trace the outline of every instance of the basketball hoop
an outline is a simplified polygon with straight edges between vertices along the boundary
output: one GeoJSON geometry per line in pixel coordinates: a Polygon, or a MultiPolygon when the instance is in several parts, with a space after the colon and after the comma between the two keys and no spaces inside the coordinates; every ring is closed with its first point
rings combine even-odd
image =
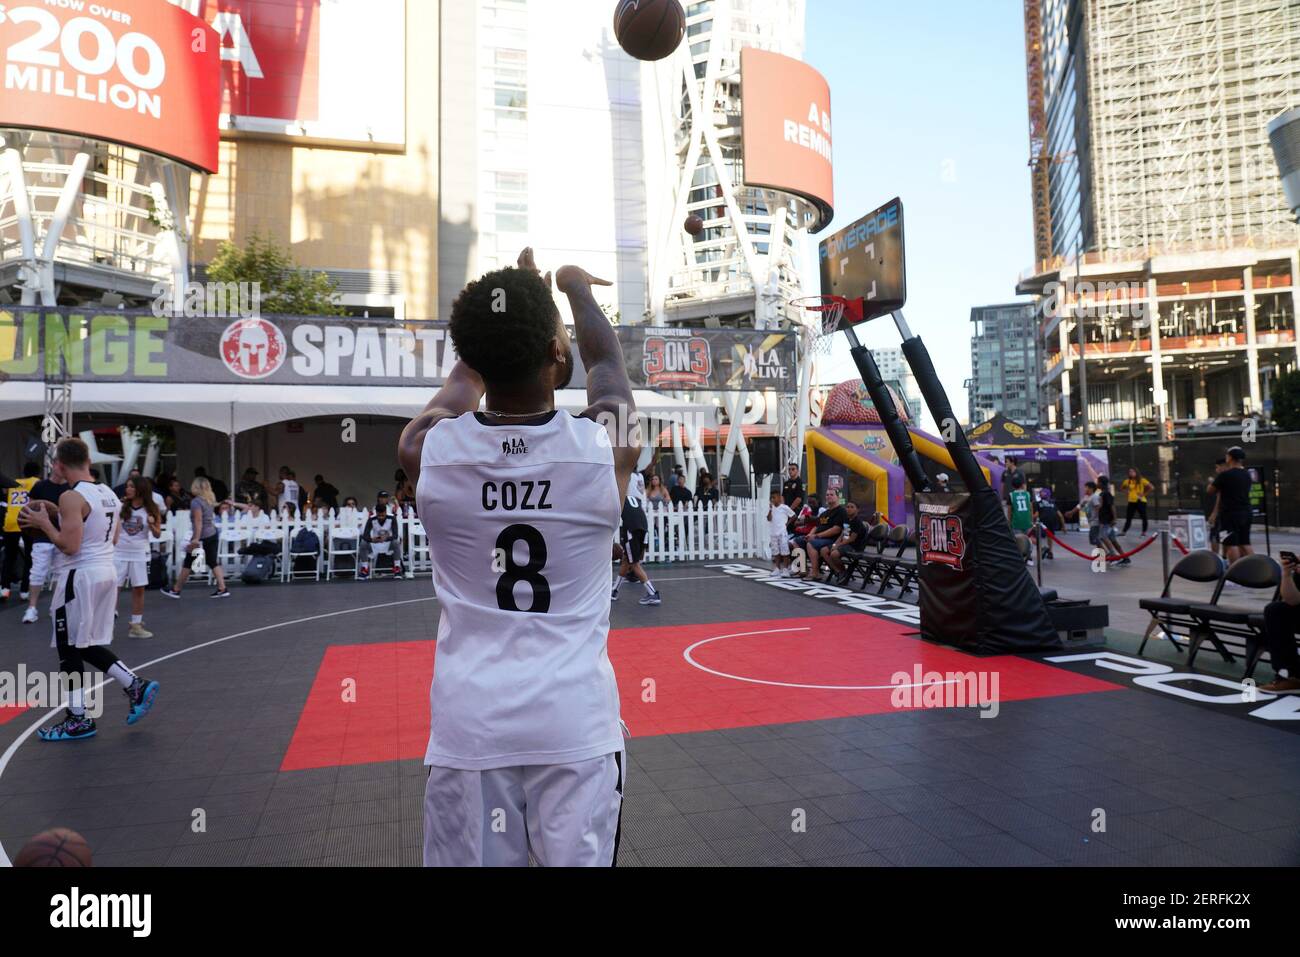
{"type": "Polygon", "coordinates": [[[830,295],[804,297],[790,301],[791,305],[802,312],[804,320],[803,326],[813,338],[813,346],[819,355],[829,355],[834,338],[834,334],[841,328],[861,320],[861,303],[841,296],[830,295]]]}

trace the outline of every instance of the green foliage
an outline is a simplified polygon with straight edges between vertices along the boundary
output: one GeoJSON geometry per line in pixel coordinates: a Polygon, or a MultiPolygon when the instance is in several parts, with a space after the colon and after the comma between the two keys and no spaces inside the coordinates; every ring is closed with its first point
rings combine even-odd
{"type": "Polygon", "coordinates": [[[1277,428],[1283,431],[1300,431],[1300,371],[1292,371],[1276,379],[1272,386],[1271,396],[1273,403],[1272,419],[1277,428]]]}
{"type": "Polygon", "coordinates": [[[255,233],[242,249],[229,241],[222,242],[216,255],[206,269],[209,280],[222,283],[260,283],[261,311],[268,314],[316,316],[338,316],[346,313],[337,301],[337,284],[326,273],[299,269],[289,253],[272,240],[255,233]]]}

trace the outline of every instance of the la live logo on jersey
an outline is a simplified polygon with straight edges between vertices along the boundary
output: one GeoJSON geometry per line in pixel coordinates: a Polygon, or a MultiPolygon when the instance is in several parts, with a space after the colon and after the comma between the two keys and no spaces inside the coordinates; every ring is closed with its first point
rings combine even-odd
{"type": "Polygon", "coordinates": [[[283,365],[287,352],[286,338],[278,327],[263,318],[244,318],[231,323],[223,332],[220,343],[220,355],[227,368],[243,379],[263,379],[277,371],[283,365]]]}

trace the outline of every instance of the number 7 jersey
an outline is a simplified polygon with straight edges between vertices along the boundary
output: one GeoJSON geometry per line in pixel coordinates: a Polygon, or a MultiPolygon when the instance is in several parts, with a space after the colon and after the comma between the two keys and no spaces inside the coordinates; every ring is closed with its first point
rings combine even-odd
{"type": "Polygon", "coordinates": [[[618,690],[607,652],[611,552],[623,501],[615,476],[612,450],[603,426],[556,410],[527,424],[496,421],[478,412],[439,421],[426,435],[416,493],[418,513],[428,536],[440,609],[426,764],[467,770],[573,763],[622,750],[618,690]]]}

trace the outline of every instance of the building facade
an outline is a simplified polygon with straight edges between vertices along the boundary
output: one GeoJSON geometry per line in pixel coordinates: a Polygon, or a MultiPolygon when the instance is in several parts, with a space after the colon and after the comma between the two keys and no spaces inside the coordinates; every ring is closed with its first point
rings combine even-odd
{"type": "Polygon", "coordinates": [[[918,384],[899,346],[872,349],[872,356],[885,383],[894,386],[906,404],[910,423],[920,423],[923,410],[923,401],[918,384]]]}
{"type": "Polygon", "coordinates": [[[1036,246],[1041,259],[1022,277],[1016,291],[1038,296],[1042,426],[1087,432],[1098,441],[1132,426],[1162,435],[1212,420],[1267,413],[1270,382],[1297,365],[1296,314],[1297,236],[1269,150],[1266,127],[1271,118],[1300,100],[1300,7],[1289,0],[1240,0],[1231,4],[1198,0],[1040,0],[1026,15],[1031,128],[1043,141],[1034,169],[1048,185],[1035,193],[1036,246]]]}
{"type": "Polygon", "coordinates": [[[980,424],[999,412],[1019,424],[1035,427],[1039,424],[1038,378],[1039,368],[1036,328],[1037,307],[1033,301],[972,307],[970,320],[973,325],[971,340],[972,378],[966,383],[969,397],[969,425],[980,424]]]}

